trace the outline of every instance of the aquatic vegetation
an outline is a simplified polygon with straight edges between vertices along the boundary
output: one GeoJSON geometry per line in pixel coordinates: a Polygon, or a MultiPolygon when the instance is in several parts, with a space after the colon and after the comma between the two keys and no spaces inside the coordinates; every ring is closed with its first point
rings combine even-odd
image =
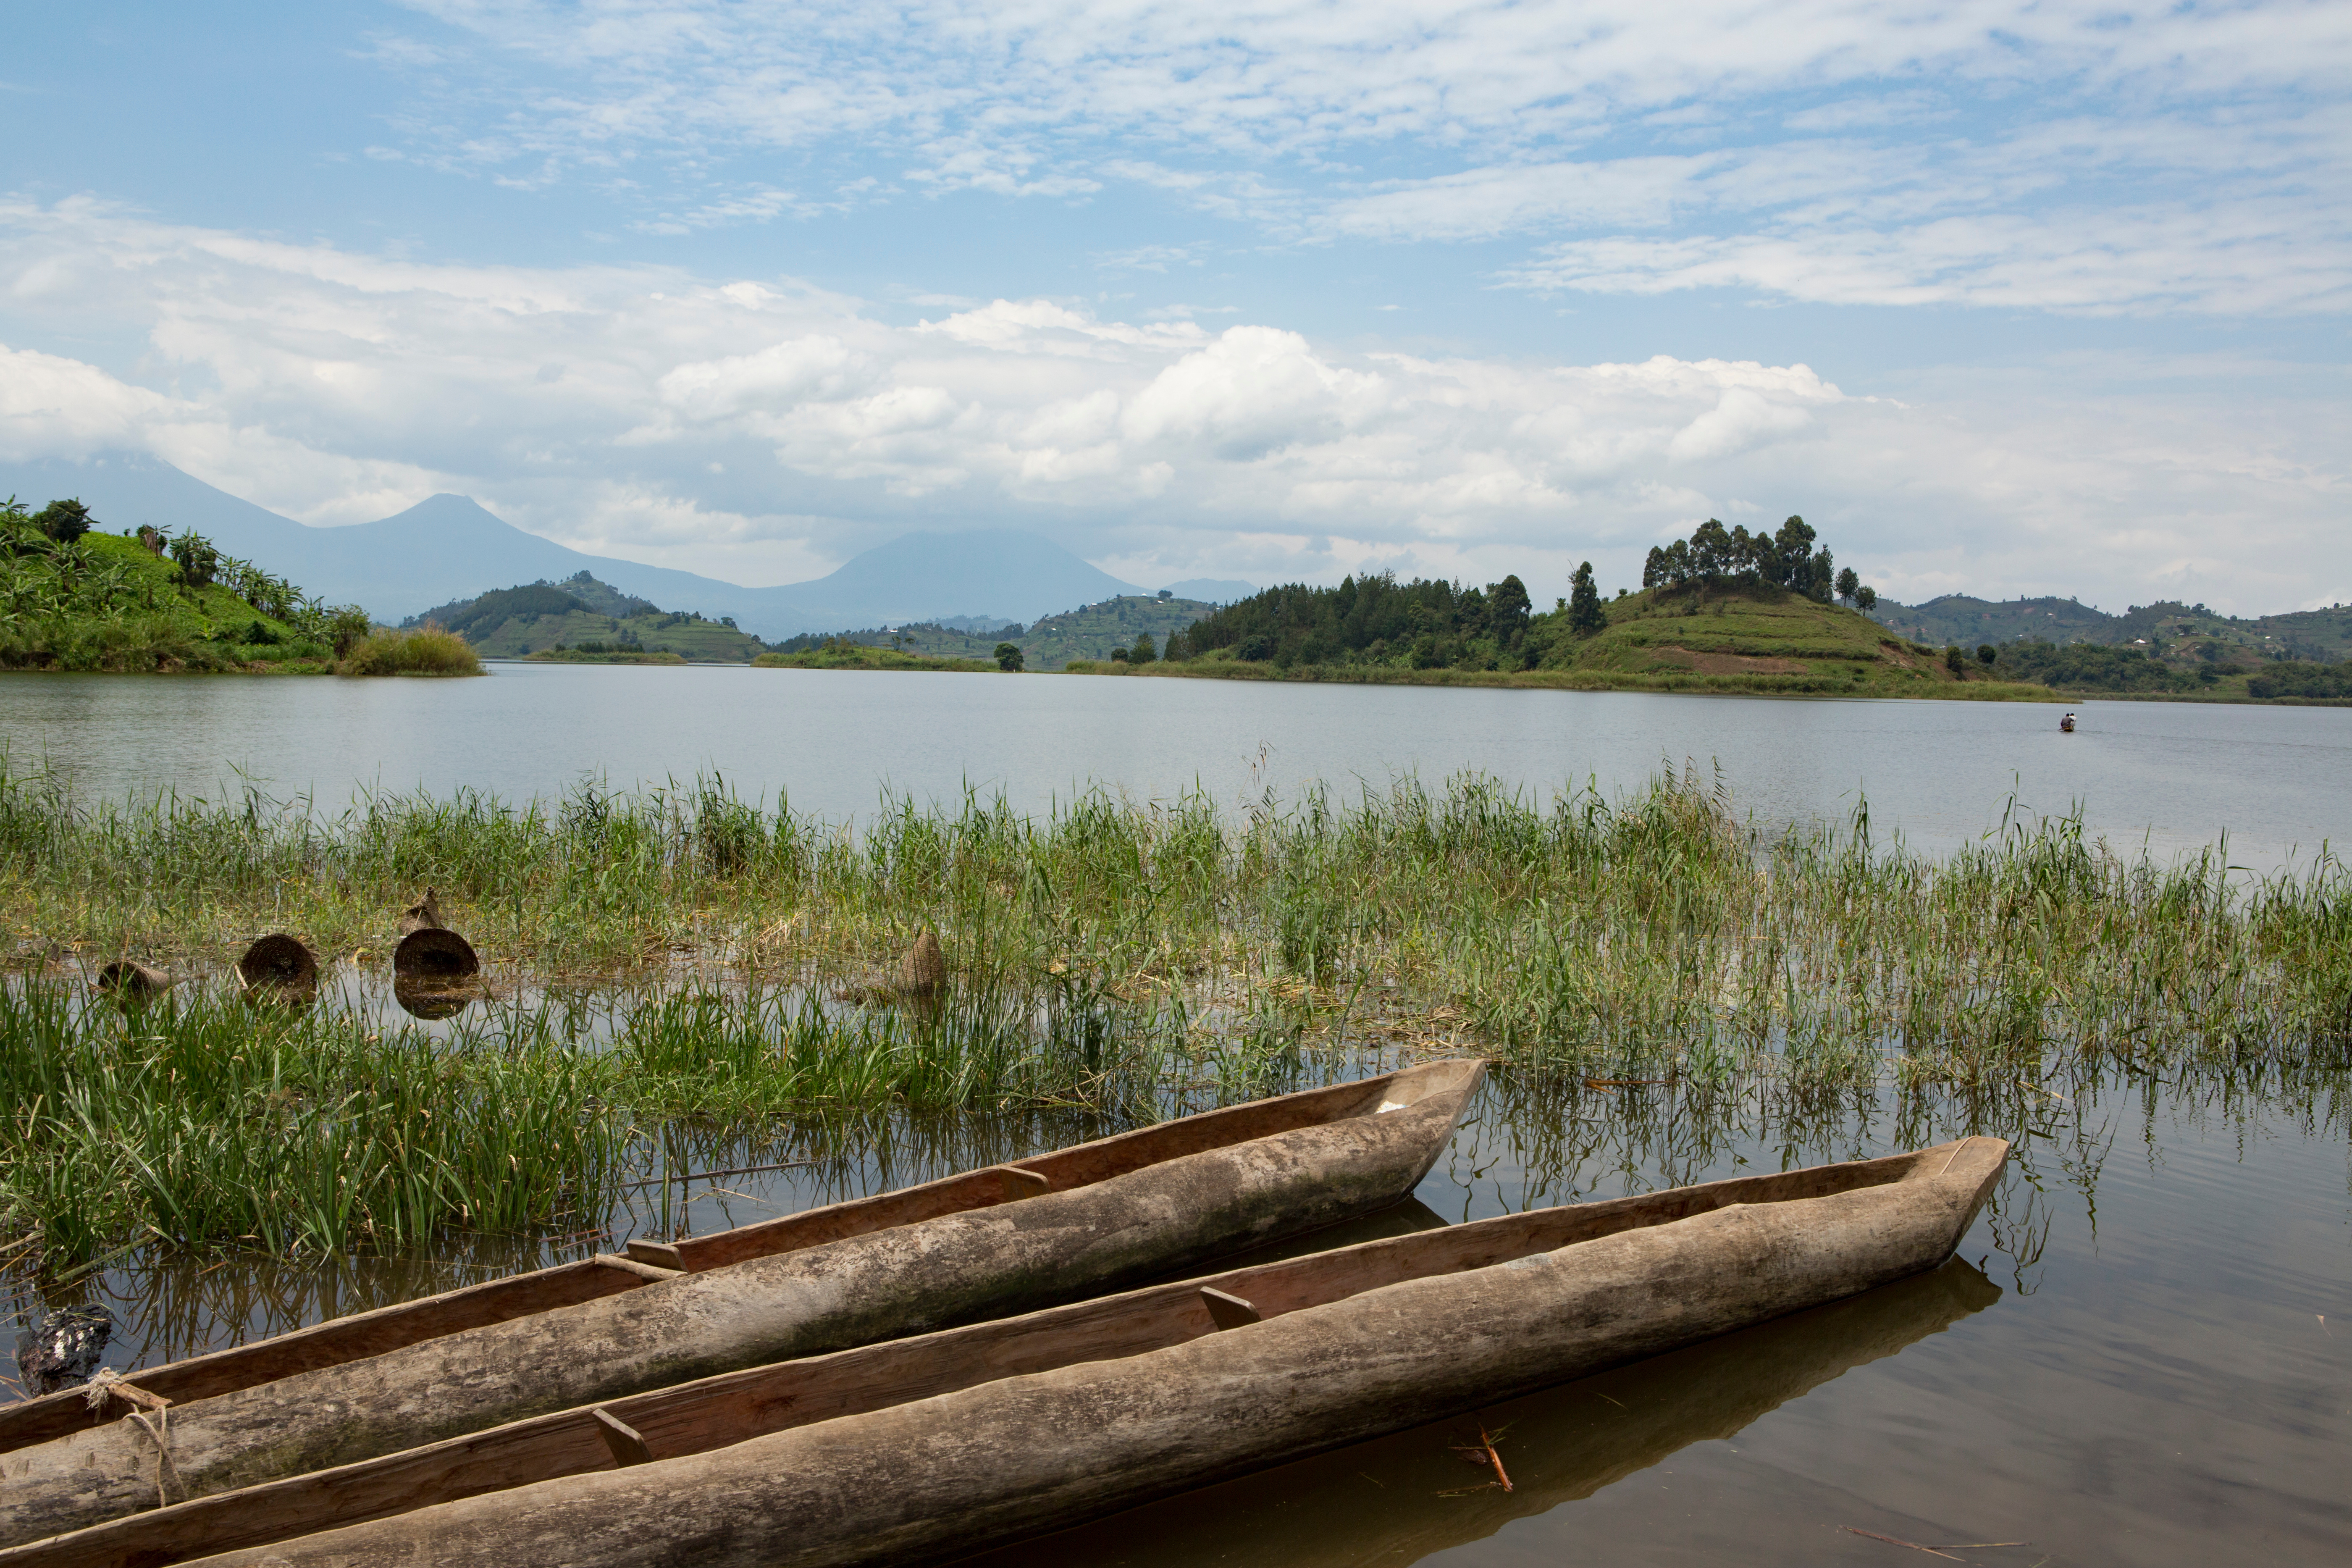
{"type": "Polygon", "coordinates": [[[377,630],[352,646],[336,665],[337,673],[345,676],[458,676],[484,674],[478,657],[462,637],[430,625],[417,628],[377,630]]]}
{"type": "Polygon", "coordinates": [[[2079,818],[2015,816],[1983,842],[1937,858],[1873,839],[1867,821],[1772,828],[1741,818],[1727,788],[1685,773],[1614,802],[1585,789],[1538,802],[1475,777],[1223,812],[1201,798],[1143,806],[1094,793],[1038,818],[977,796],[936,809],[897,799],[857,826],[739,799],[717,778],[624,795],[583,786],[554,802],[373,795],[337,815],[260,796],[83,805],[46,776],[0,775],[0,895],[26,973],[0,1005],[0,1079],[18,1110],[0,1184],[10,1230],[83,1251],[139,1234],[322,1247],[457,1228],[598,1224],[614,1184],[654,1165],[684,1128],[707,1143],[793,1141],[847,1117],[1061,1109],[1118,1125],[1418,1051],[1481,1050],[1525,1084],[1663,1086],[1685,1108],[1839,1106],[1968,1097],[1996,1131],[2081,1073],[2343,1076],[2352,1053],[2352,876],[2332,857],[2260,879],[2231,872],[2221,849],[2163,866],[2086,837],[2079,818]],[[493,989],[446,1038],[369,1014],[399,910],[426,884],[483,954],[493,989]],[[326,957],[331,997],[301,1017],[265,1017],[209,986],[246,942],[264,930],[293,931],[326,957]],[[62,989],[125,954],[184,977],[163,1005],[127,1016],[62,989]],[[939,932],[950,982],[932,1001],[896,994],[898,962],[923,929],[939,932]],[[524,1102],[575,1125],[520,1145],[503,1132],[524,1102]],[[499,1176],[495,1149],[513,1150],[530,1182],[499,1176]]]}

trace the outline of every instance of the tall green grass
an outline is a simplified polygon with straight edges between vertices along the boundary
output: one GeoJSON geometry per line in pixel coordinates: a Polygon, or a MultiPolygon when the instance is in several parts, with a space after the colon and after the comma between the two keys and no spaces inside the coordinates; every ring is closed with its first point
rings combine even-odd
{"type": "Polygon", "coordinates": [[[137,1231],[321,1247],[446,1226],[564,1223],[603,1178],[688,1121],[720,1138],[813,1117],[1065,1107],[1126,1121],[1287,1087],[1344,1052],[1483,1051],[1526,1081],[1662,1080],[1690,1104],[1769,1092],[1789,1107],[1881,1094],[2032,1097],[2075,1072],[2340,1075],[2352,1059],[2352,874],[2330,857],[2261,879],[2232,873],[2220,851],[2165,865],[2091,840],[2078,817],[2026,819],[1941,858],[1872,839],[1866,819],[1788,830],[1743,821],[1727,790],[1686,775],[1612,801],[1586,789],[1538,801],[1475,777],[1223,813],[1201,799],[1144,806],[1092,795],[1036,818],[976,796],[936,809],[897,800],[855,828],[739,799],[716,778],[622,796],[584,786],[551,802],[375,795],[335,815],[261,796],[83,805],[43,776],[0,776],[0,909],[33,951],[74,947],[85,970],[124,952],[201,977],[263,930],[292,930],[330,957],[330,978],[378,984],[396,911],[429,884],[506,993],[543,991],[545,1004],[501,1004],[451,1046],[331,1012],[263,1026],[241,1011],[194,999],[134,1026],[23,989],[0,1012],[9,1067],[0,1087],[23,1111],[6,1184],[12,1220],[86,1248],[137,1231]],[[496,1115],[528,1093],[603,1131],[537,1152],[547,1176],[503,1208],[488,1195],[497,1163],[433,1142],[446,1184],[425,1183],[409,1121],[496,1115]],[[892,966],[925,926],[940,931],[954,984],[935,1006],[887,1002],[892,966]],[[236,1177],[150,1178],[150,1170],[244,1171],[270,1200],[238,1200],[236,1177]],[[254,1110],[285,1080],[302,1087],[276,1111],[254,1110]]]}
{"type": "Polygon", "coordinates": [[[356,643],[335,667],[339,674],[348,676],[458,676],[485,674],[477,653],[463,638],[435,625],[406,630],[382,628],[356,643]]]}
{"type": "Polygon", "coordinates": [[[447,1051],[419,1032],[375,1033],[342,1014],[249,1006],[219,995],[173,996],[125,1012],[37,982],[0,989],[0,1100],[11,1108],[0,1133],[0,1226],[38,1237],[46,1255],[64,1259],[147,1238],[172,1244],[243,1243],[271,1251],[417,1247],[451,1226],[504,1232],[599,1212],[616,1176],[625,1132],[601,1107],[604,1074],[576,1051],[535,1047],[447,1051]]]}

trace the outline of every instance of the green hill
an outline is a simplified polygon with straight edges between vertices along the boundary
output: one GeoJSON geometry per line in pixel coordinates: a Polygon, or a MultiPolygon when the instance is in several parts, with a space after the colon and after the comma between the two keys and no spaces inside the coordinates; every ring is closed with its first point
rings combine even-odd
{"type": "Polygon", "coordinates": [[[1372,578],[1349,581],[1337,589],[1281,588],[1226,609],[1192,628],[1166,662],[1136,672],[1171,675],[1824,695],[2048,698],[2048,690],[2003,679],[1970,656],[1953,663],[1944,652],[1900,637],[1859,612],[1768,584],[1732,580],[1644,589],[1598,606],[1606,623],[1589,635],[1578,635],[1565,603],[1549,613],[1528,615],[1515,578],[1480,590],[1372,578]]]}
{"type": "Polygon", "coordinates": [[[132,538],[98,531],[76,502],[54,502],[37,516],[12,498],[0,508],[0,668],[73,670],[325,673],[338,656],[368,634],[368,618],[354,607],[329,608],[254,563],[221,554],[201,536],[190,532],[174,539],[150,528],[132,538]]]}
{"type": "Polygon", "coordinates": [[[935,658],[984,661],[993,668],[995,646],[1010,641],[1022,648],[1026,670],[1059,670],[1074,660],[1106,660],[1114,650],[1131,647],[1139,635],[1150,635],[1157,645],[1215,610],[1207,601],[1139,595],[1120,595],[1038,620],[1025,628],[1015,623],[997,629],[961,630],[929,623],[795,637],[772,645],[778,654],[795,655],[845,643],[907,652],[935,658]]]}
{"type": "Polygon", "coordinates": [[[2071,599],[2050,597],[1994,602],[1954,594],[1914,606],[1882,599],[1871,614],[1884,625],[1914,640],[1940,646],[2045,642],[2059,647],[2074,645],[2135,648],[2184,676],[2197,678],[2207,668],[2218,668],[2219,675],[2251,675],[2262,660],[2289,659],[2323,663],[2352,658],[2352,605],[2248,618],[2221,616],[2201,605],[2163,600],[2114,616],[2071,599]]]}
{"type": "Polygon", "coordinates": [[[767,646],[757,637],[738,629],[730,617],[713,621],[691,612],[664,612],[650,602],[605,584],[584,571],[560,584],[538,583],[498,590],[436,607],[403,624],[407,626],[437,625],[464,637],[482,657],[531,658],[562,662],[750,662],[767,646]]]}

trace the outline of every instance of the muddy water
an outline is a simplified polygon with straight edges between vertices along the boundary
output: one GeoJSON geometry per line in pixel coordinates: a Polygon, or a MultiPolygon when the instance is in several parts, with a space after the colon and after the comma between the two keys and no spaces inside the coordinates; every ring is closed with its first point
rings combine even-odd
{"type": "MultiPolygon", "coordinates": [[[[1318,1245],[1766,1169],[1884,1152],[1979,1129],[2019,1140],[2011,1170],[1953,1261],[1936,1273],[1669,1355],[1161,1503],[980,1561],[991,1568],[1041,1563],[1164,1568],[1191,1564],[1853,1563],[1936,1562],[1878,1537],[1936,1547],[1965,1562],[2021,1565],[2352,1562],[2352,1115],[2339,1078],[2317,1089],[2197,1080],[2069,1082],[2019,1101],[1882,1109],[1790,1102],[1764,1084],[1701,1103],[1667,1088],[1493,1081],[1413,1201],[1318,1245]],[[1506,1492],[1478,1453],[1483,1429],[1513,1484],[1506,1492]]],[[[650,1234],[704,1231],[1067,1143],[1110,1130],[1092,1119],[1065,1115],[884,1122],[834,1151],[794,1139],[678,1147],[681,1171],[809,1159],[812,1163],[635,1190],[598,1236],[463,1247],[428,1259],[117,1268],[102,1282],[124,1326],[108,1360],[124,1369],[650,1234]]]]}

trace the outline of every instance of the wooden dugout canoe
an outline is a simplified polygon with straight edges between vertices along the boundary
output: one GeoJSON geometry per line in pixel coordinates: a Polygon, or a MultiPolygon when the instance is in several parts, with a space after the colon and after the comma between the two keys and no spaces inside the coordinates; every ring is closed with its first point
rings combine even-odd
{"type": "Polygon", "coordinates": [[[0,1568],[127,1568],[193,1561],[260,1568],[356,1568],[425,1562],[508,1568],[514,1563],[832,1565],[941,1560],[1516,1395],[1856,1293],[1933,1268],[1950,1255],[2006,1160],[2006,1142],[1978,1137],[1913,1153],[1555,1208],[1385,1239],[931,1334],[746,1371],[536,1418],[397,1455],[175,1506],[0,1553],[0,1568]]]}
{"type": "Polygon", "coordinates": [[[157,1437],[118,1403],[94,1414],[74,1390],[0,1415],[0,1544],[15,1544],[175,1501],[358,1461],[506,1423],[754,1365],[1020,1312],[1113,1289],[1391,1205],[1408,1194],[1441,1152],[1484,1072],[1474,1060],[1435,1062],[1382,1077],[1202,1114],[1002,1166],[675,1244],[631,1244],[632,1258],[563,1266],[339,1321],[248,1347],[134,1374],[137,1388],[169,1400],[169,1464],[159,1483],[157,1437]]]}
{"type": "MultiPolygon", "coordinates": [[[[1956,1257],[1934,1270],[1596,1375],[1118,1513],[1042,1540],[1030,1538],[958,1564],[958,1568],[1037,1568],[1040,1563],[1118,1561],[1129,1568],[1349,1568],[1416,1563],[1594,1494],[1697,1443],[1735,1437],[1762,1416],[1864,1364],[1897,1354],[2000,1300],[2002,1290],[1966,1260],[1956,1257]],[[1495,1436],[1514,1489],[1488,1486],[1493,1472],[1465,1465],[1482,1428],[1495,1436]]],[[[1611,1557],[1603,1542],[1587,1542],[1582,1555],[1599,1562],[1611,1557]]]]}

